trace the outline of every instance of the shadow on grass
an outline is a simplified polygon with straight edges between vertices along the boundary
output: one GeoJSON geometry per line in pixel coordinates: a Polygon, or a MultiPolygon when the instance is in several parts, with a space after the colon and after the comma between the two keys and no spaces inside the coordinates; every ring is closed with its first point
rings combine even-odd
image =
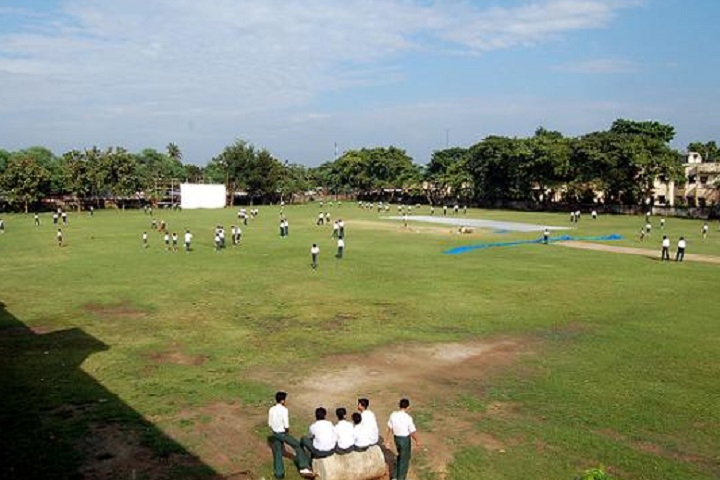
{"type": "Polygon", "coordinates": [[[0,301],[0,478],[11,480],[44,478],[71,479],[129,478],[136,479],[214,479],[221,478],[212,469],[158,429],[80,368],[84,360],[94,353],[108,350],[108,346],[78,328],[49,332],[29,328],[8,311],[0,301]]]}

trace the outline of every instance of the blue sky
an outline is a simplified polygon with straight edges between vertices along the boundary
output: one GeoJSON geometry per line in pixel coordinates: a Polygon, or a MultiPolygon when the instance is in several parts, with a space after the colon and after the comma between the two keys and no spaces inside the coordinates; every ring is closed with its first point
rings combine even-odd
{"type": "Polygon", "coordinates": [[[74,148],[123,146],[135,152],[147,147],[162,150],[171,141],[180,146],[186,162],[203,165],[238,137],[265,148],[283,160],[314,166],[333,158],[336,141],[340,149],[394,145],[407,150],[417,163],[427,163],[432,151],[449,146],[469,146],[490,134],[529,136],[539,124],[571,136],[608,128],[616,117],[662,121],[676,126],[675,148],[683,149],[690,141],[720,140],[720,66],[715,39],[720,6],[717,0],[300,0],[122,0],[0,0],[0,148],[12,150],[43,144],[58,154],[74,148]]]}

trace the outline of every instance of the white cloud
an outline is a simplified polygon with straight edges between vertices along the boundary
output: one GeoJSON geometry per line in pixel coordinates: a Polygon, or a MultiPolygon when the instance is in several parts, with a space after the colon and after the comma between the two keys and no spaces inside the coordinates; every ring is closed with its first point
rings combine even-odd
{"type": "MultiPolygon", "coordinates": [[[[194,0],[124,0],[120,2],[99,2],[92,0],[67,0],[58,15],[14,9],[15,16],[31,18],[30,27],[0,33],[0,108],[0,129],[23,118],[36,127],[36,142],[48,142],[48,136],[63,134],[62,142],[100,143],[108,138],[130,147],[154,134],[160,142],[176,141],[182,145],[180,134],[217,143],[216,135],[247,130],[259,113],[267,116],[267,129],[285,122],[280,115],[305,106],[326,92],[405,81],[405,74],[396,64],[403,54],[448,51],[473,54],[545,42],[577,30],[605,28],[621,8],[636,5],[637,1],[599,0],[545,0],[514,7],[483,8],[475,2],[459,0],[350,0],[339,2],[328,0],[215,0],[207,3],[194,0]]],[[[31,131],[21,138],[31,138],[31,131]]]]}
{"type": "Polygon", "coordinates": [[[617,74],[634,73],[638,71],[641,66],[635,62],[632,62],[627,60],[607,58],[605,59],[594,59],[560,65],[555,67],[556,70],[569,73],[590,74],[617,74]]]}

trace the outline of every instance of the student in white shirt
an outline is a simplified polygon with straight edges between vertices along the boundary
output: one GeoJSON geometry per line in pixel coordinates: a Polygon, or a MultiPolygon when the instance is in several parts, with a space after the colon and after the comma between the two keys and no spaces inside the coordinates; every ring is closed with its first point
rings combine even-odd
{"type": "Polygon", "coordinates": [[[354,424],[347,420],[346,419],[347,411],[344,407],[336,408],[336,414],[338,421],[334,427],[337,443],[335,450],[335,453],[340,454],[352,453],[355,442],[354,424]]]}
{"type": "Polygon", "coordinates": [[[318,248],[317,244],[313,244],[310,251],[311,255],[311,264],[313,269],[316,269],[318,264],[318,258],[320,251],[319,246],[318,248]]]}
{"type": "Polygon", "coordinates": [[[398,480],[406,480],[408,471],[411,454],[411,439],[415,441],[416,446],[420,446],[416,433],[416,428],[413,420],[409,413],[410,403],[408,399],[404,398],[399,401],[399,409],[391,414],[387,424],[386,447],[389,447],[389,439],[392,434],[397,451],[397,459],[394,474],[392,478],[398,480]]]}
{"type": "Polygon", "coordinates": [[[142,237],[143,248],[148,248],[148,237],[147,232],[143,232],[142,237]]]}
{"type": "Polygon", "coordinates": [[[285,470],[283,461],[284,443],[293,448],[295,455],[295,462],[300,474],[304,476],[313,475],[310,466],[310,460],[307,456],[299,441],[289,434],[289,414],[286,405],[287,393],[280,391],[275,394],[276,405],[270,408],[268,412],[268,425],[272,432],[271,438],[272,440],[271,446],[273,455],[273,469],[275,478],[280,479],[284,478],[285,474],[285,470]]]}
{"type": "Polygon", "coordinates": [[[301,444],[310,454],[311,459],[328,457],[334,454],[337,441],[334,424],[326,419],[327,411],[324,407],[318,407],[315,411],[315,416],[316,420],[309,428],[310,435],[302,437],[301,444]]]}
{"type": "Polygon", "coordinates": [[[192,233],[188,230],[187,229],[184,235],[184,239],[185,249],[186,253],[189,253],[191,249],[192,233]]]}
{"type": "Polygon", "coordinates": [[[366,430],[371,445],[377,444],[379,440],[379,430],[375,414],[369,409],[369,400],[366,398],[359,398],[357,408],[362,417],[362,428],[366,430]]]}
{"type": "Polygon", "coordinates": [[[354,443],[353,450],[361,452],[366,451],[372,444],[370,437],[367,431],[362,424],[362,416],[359,411],[352,414],[353,425],[354,443]]]}
{"type": "Polygon", "coordinates": [[[684,238],[685,237],[680,237],[680,238],[677,245],[676,260],[676,261],[680,262],[684,260],[685,251],[686,247],[686,242],[684,238]]]}
{"type": "Polygon", "coordinates": [[[336,258],[341,259],[343,258],[344,251],[345,245],[344,239],[340,238],[337,241],[337,251],[336,258]]]}
{"type": "Polygon", "coordinates": [[[669,252],[670,244],[670,240],[667,236],[663,236],[662,242],[661,261],[668,260],[669,262],[670,258],[669,252]]]}

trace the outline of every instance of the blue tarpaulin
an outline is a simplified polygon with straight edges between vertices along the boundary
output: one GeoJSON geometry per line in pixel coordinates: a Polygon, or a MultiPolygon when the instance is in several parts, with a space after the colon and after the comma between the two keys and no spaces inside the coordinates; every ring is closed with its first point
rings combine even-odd
{"type": "MultiPolygon", "coordinates": [[[[444,254],[454,255],[464,253],[474,250],[501,247],[505,247],[529,244],[543,244],[543,238],[537,238],[539,239],[527,240],[523,240],[504,242],[495,242],[475,245],[458,247],[445,251],[444,254]]],[[[612,241],[621,240],[623,237],[617,234],[612,234],[605,236],[581,237],[576,237],[565,235],[554,237],[548,237],[548,243],[567,241],[612,241]]]]}

